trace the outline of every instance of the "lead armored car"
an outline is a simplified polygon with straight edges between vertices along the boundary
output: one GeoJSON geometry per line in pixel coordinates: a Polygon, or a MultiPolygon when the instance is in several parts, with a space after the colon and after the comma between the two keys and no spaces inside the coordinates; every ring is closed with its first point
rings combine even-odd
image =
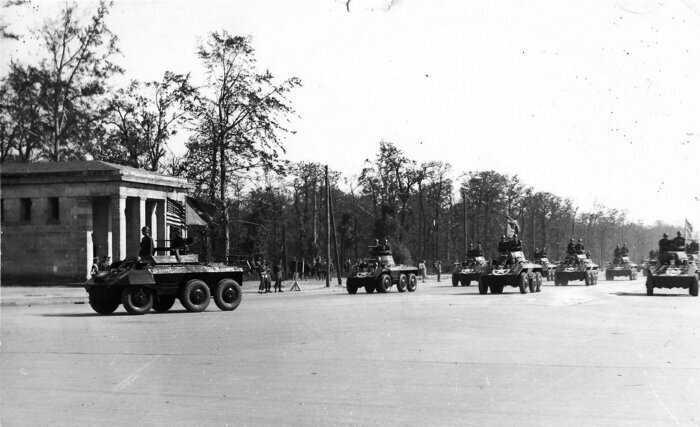
{"type": "Polygon", "coordinates": [[[525,294],[529,292],[540,292],[542,280],[542,266],[529,261],[525,257],[522,251],[510,251],[503,254],[497,259],[493,260],[490,265],[479,278],[479,293],[483,295],[488,293],[489,289],[492,294],[502,294],[505,286],[511,286],[519,288],[521,294],[525,294]]]}
{"type": "Polygon", "coordinates": [[[555,272],[555,286],[566,286],[570,281],[577,280],[584,281],[585,285],[589,286],[597,284],[598,278],[598,265],[594,263],[590,258],[583,254],[576,254],[572,255],[567,255],[562,262],[557,265],[555,272]]]}
{"type": "Polygon", "coordinates": [[[488,263],[483,256],[475,256],[473,257],[469,257],[464,261],[460,263],[455,263],[455,267],[452,273],[452,283],[455,287],[461,284],[463,286],[470,286],[472,280],[478,282],[480,276],[488,267],[488,263]]]}
{"type": "Polygon", "coordinates": [[[647,272],[646,287],[647,295],[654,295],[654,288],[679,288],[688,289],[691,296],[698,296],[698,273],[697,256],[690,255],[682,251],[671,251],[660,254],[658,260],[655,264],[648,267],[647,272]]]}
{"type": "Polygon", "coordinates": [[[370,294],[376,291],[380,293],[388,293],[394,284],[399,292],[414,292],[417,287],[417,276],[419,272],[417,267],[395,264],[394,260],[389,247],[384,245],[370,246],[371,257],[364,260],[353,267],[347,280],[346,287],[348,294],[356,294],[358,289],[364,287],[366,293],[370,294]]]}
{"type": "Polygon", "coordinates": [[[629,257],[625,256],[621,256],[619,260],[615,261],[609,262],[607,267],[605,271],[606,280],[611,281],[615,279],[615,277],[629,277],[630,280],[636,280],[638,273],[638,265],[630,261],[629,257]]]}
{"type": "Polygon", "coordinates": [[[242,296],[240,287],[244,269],[216,263],[200,263],[196,254],[187,255],[155,256],[147,259],[130,258],[111,264],[109,271],[101,271],[87,281],[84,286],[89,295],[89,302],[94,311],[100,314],[111,314],[122,304],[128,313],[136,315],[144,314],[153,309],[158,312],[167,312],[178,298],[186,311],[199,312],[206,310],[212,296],[218,308],[225,311],[232,311],[239,306],[242,296]]]}

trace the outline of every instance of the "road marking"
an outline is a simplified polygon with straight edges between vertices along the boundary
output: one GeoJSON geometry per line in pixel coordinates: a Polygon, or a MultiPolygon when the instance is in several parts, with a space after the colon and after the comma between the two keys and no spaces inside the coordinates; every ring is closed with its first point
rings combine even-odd
{"type": "Polygon", "coordinates": [[[124,380],[115,386],[112,390],[114,392],[120,391],[126,388],[137,379],[142,371],[143,371],[151,365],[161,357],[160,355],[157,355],[149,362],[140,368],[135,371],[124,380]]]}
{"type": "MultiPolygon", "coordinates": [[[[662,407],[676,424],[677,425],[681,425],[680,423],[663,402],[660,398],[652,382],[651,384],[650,382],[649,386],[657,400],[662,407]]],[[[647,372],[645,370],[643,375],[647,376],[647,372]]]]}

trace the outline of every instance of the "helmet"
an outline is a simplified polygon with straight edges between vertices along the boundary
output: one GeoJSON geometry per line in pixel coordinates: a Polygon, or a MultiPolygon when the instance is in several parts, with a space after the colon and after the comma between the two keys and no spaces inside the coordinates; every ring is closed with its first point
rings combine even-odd
{"type": "Polygon", "coordinates": [[[571,238],[570,241],[572,244],[574,242],[574,238],[571,238]]]}
{"type": "Polygon", "coordinates": [[[627,246],[627,242],[625,242],[624,241],[623,246],[627,246]]]}
{"type": "Polygon", "coordinates": [[[681,236],[681,232],[679,231],[677,231],[677,236],[681,237],[679,236],[681,236]]]}
{"type": "Polygon", "coordinates": [[[150,234],[150,228],[147,226],[143,226],[145,227],[142,227],[141,231],[144,232],[149,232],[150,234]]]}
{"type": "Polygon", "coordinates": [[[668,235],[667,233],[663,233],[663,237],[665,238],[669,236],[668,235]]]}
{"type": "Polygon", "coordinates": [[[506,239],[506,237],[507,236],[503,235],[501,237],[502,240],[506,239]]]}
{"type": "Polygon", "coordinates": [[[616,248],[620,248],[620,245],[618,244],[617,243],[616,248]]]}
{"type": "Polygon", "coordinates": [[[582,242],[582,239],[580,238],[579,237],[578,242],[582,242]]]}

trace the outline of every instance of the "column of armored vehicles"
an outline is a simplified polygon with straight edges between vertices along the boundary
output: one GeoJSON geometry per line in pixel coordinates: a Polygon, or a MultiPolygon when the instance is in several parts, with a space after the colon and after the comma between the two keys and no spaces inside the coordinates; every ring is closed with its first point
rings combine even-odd
{"type": "MultiPolygon", "coordinates": [[[[108,270],[97,273],[85,285],[91,307],[99,314],[111,314],[122,304],[129,314],[144,314],[152,310],[163,312],[168,311],[178,299],[187,311],[196,312],[204,311],[212,298],[220,310],[229,311],[236,309],[241,301],[242,268],[220,264],[199,262],[197,255],[178,255],[126,259],[112,264],[108,270]]],[[[594,263],[580,240],[577,244],[571,239],[564,259],[556,263],[550,263],[545,249],[535,251],[534,261],[527,260],[523,252],[522,243],[515,234],[510,240],[503,235],[498,245],[498,258],[486,260],[481,246],[470,246],[465,260],[455,264],[452,274],[452,286],[470,286],[471,282],[478,283],[479,294],[502,294],[505,286],[517,287],[521,293],[540,292],[543,280],[553,280],[556,286],[566,286],[572,281],[582,281],[587,287],[598,283],[598,265],[594,263]]],[[[417,290],[418,277],[426,273],[417,267],[395,263],[387,240],[382,244],[377,243],[370,247],[370,257],[353,266],[347,280],[346,287],[348,294],[356,294],[361,287],[368,293],[388,293],[394,285],[399,292],[413,292],[417,290]]],[[[653,295],[655,288],[685,288],[693,296],[698,296],[698,283],[700,275],[697,243],[693,241],[687,248],[679,233],[675,240],[662,239],[658,258],[650,261],[645,268],[647,295],[653,295]]],[[[616,250],[616,256],[606,270],[606,280],[612,280],[620,275],[634,280],[637,276],[636,265],[630,262],[626,252],[616,250]]]]}

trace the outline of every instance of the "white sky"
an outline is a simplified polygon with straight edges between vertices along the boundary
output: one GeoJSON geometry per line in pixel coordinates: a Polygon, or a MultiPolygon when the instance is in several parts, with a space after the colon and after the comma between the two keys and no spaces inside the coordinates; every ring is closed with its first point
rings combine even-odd
{"type": "MultiPolygon", "coordinates": [[[[540,1],[400,0],[388,11],[383,0],[352,0],[348,14],[343,3],[335,0],[165,1],[117,1],[107,22],[119,38],[128,79],[158,80],[166,70],[197,75],[201,70],[195,55],[196,42],[212,30],[225,29],[234,34],[252,35],[259,65],[270,69],[278,77],[300,76],[305,86],[291,95],[299,117],[291,123],[297,134],[287,137],[288,159],[318,161],[349,175],[358,174],[365,158],[375,156],[380,139],[392,141],[411,157],[421,161],[442,160],[451,163],[455,173],[490,169],[519,176],[526,184],[570,198],[583,209],[590,209],[595,201],[628,211],[631,219],[649,222],[658,219],[681,224],[686,217],[700,230],[700,0],[540,1]]],[[[31,24],[53,15],[63,3],[34,1],[35,13],[20,12],[19,22],[31,24]]],[[[30,42],[3,44],[2,68],[10,57],[24,57],[33,50],[30,42]]]]}

